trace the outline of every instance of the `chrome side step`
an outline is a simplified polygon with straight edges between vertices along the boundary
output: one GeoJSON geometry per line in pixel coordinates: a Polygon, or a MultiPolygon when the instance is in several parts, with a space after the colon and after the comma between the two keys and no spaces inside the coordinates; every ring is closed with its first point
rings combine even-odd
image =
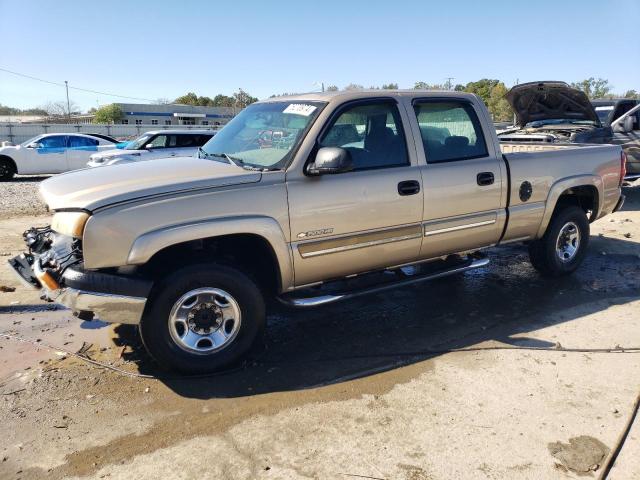
{"type": "Polygon", "coordinates": [[[415,276],[417,277],[403,279],[396,282],[392,282],[359,290],[336,294],[330,294],[311,297],[301,297],[281,296],[277,299],[282,303],[290,307],[299,308],[311,308],[334,303],[340,301],[347,300],[400,287],[414,284],[447,276],[486,266],[489,262],[488,258],[473,259],[469,263],[446,270],[415,276]]]}

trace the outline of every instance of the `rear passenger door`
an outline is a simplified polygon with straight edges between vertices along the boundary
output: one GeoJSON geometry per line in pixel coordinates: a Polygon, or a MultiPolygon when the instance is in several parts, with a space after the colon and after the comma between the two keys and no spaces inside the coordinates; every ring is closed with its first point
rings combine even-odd
{"type": "Polygon", "coordinates": [[[67,166],[68,170],[73,170],[85,168],[91,154],[96,153],[98,149],[99,140],[96,138],[92,138],[75,135],[68,135],[69,147],[67,153],[67,166]]]}
{"type": "Polygon", "coordinates": [[[421,168],[424,187],[424,212],[423,216],[424,236],[420,257],[429,258],[494,244],[499,240],[504,226],[505,214],[503,206],[503,181],[501,152],[496,152],[491,133],[485,130],[473,103],[464,100],[443,98],[439,99],[414,99],[413,112],[416,117],[422,142],[417,142],[416,148],[423,151],[427,163],[421,168]]]}

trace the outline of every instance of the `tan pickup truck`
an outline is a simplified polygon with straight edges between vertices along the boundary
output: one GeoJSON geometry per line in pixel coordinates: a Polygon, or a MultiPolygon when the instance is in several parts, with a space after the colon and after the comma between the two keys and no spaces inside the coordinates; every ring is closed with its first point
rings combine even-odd
{"type": "Polygon", "coordinates": [[[31,228],[24,235],[29,251],[9,261],[25,283],[44,290],[47,298],[68,306],[81,318],[137,324],[147,350],[161,365],[184,372],[208,372],[235,362],[251,347],[263,328],[269,298],[297,308],[317,306],[481,267],[489,261],[479,252],[486,247],[515,242],[527,242],[532,263],[544,276],[572,273],[584,258],[589,238],[589,223],[619,209],[623,201],[620,188],[625,166],[620,146],[553,144],[538,152],[534,145],[499,142],[484,104],[474,95],[452,92],[398,91],[357,91],[282,97],[256,103],[242,111],[194,156],[77,171],[43,181],[40,194],[54,213],[50,228],[31,228]]]}

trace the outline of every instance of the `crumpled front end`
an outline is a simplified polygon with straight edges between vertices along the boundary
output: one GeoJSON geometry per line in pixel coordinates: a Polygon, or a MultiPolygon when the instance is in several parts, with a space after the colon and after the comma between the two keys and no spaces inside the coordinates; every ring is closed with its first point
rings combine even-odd
{"type": "Polygon", "coordinates": [[[24,285],[37,289],[42,289],[42,299],[59,303],[68,307],[81,319],[88,320],[96,316],[102,320],[119,323],[136,324],[140,322],[152,283],[148,280],[130,273],[124,275],[114,270],[108,271],[85,270],[83,263],[82,239],[60,234],[49,226],[41,228],[31,228],[22,235],[29,250],[7,261],[24,285]]]}

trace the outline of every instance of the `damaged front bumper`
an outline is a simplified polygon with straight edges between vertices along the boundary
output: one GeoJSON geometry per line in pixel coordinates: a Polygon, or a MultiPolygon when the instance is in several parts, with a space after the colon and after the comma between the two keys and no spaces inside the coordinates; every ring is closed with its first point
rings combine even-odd
{"type": "MultiPolygon", "coordinates": [[[[48,235],[47,242],[38,237],[38,251],[31,250],[7,261],[23,284],[31,288],[43,290],[42,299],[67,306],[81,319],[91,319],[94,315],[101,320],[115,323],[138,324],[141,319],[152,284],[149,280],[131,275],[124,275],[116,272],[94,271],[84,269],[82,265],[81,251],[75,245],[74,250],[73,263],[66,260],[69,256],[68,249],[64,245],[64,239],[60,241],[58,234],[46,231],[37,236],[48,235]],[[53,269],[51,265],[58,265],[53,269]]],[[[31,247],[35,242],[26,242],[31,247]]]]}

